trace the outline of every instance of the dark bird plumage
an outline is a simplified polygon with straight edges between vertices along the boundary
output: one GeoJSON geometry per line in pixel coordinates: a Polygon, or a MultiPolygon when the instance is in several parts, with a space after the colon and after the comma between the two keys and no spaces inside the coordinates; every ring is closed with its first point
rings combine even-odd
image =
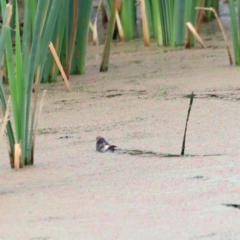
{"type": "Polygon", "coordinates": [[[114,152],[114,151],[117,146],[113,145],[111,145],[102,137],[98,136],[96,139],[96,151],[103,153],[106,152],[114,152]]]}

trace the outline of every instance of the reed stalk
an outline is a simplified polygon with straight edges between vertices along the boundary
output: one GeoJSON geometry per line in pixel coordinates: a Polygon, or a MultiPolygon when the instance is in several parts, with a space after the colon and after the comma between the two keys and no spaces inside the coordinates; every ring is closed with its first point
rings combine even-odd
{"type": "Polygon", "coordinates": [[[103,52],[102,59],[100,67],[100,72],[104,72],[108,70],[108,68],[110,52],[112,37],[115,24],[116,14],[117,7],[116,2],[116,0],[114,0],[112,6],[111,13],[109,21],[108,29],[103,52]]]}
{"type": "MultiPolygon", "coordinates": [[[[232,35],[234,51],[235,63],[236,65],[240,65],[240,52],[239,35],[239,24],[238,24],[236,15],[235,11],[235,7],[234,0],[230,0],[228,1],[230,13],[231,24],[232,30],[232,35]]],[[[240,8],[238,8],[238,15],[240,15],[240,8]]],[[[239,0],[237,0],[238,4],[239,5],[240,5],[239,0]]]]}
{"type": "MultiPolygon", "coordinates": [[[[12,43],[10,28],[6,28],[6,42],[5,46],[6,52],[6,59],[8,71],[9,85],[12,102],[14,130],[15,128],[14,135],[11,126],[11,121],[7,126],[7,134],[10,144],[9,153],[11,166],[22,167],[33,164],[33,137],[35,121],[35,117],[39,80],[42,76],[48,50],[48,46],[55,26],[62,0],[42,1],[37,2],[36,18],[32,23],[31,12],[31,7],[33,3],[31,0],[25,0],[24,20],[24,24],[22,45],[21,47],[17,1],[16,4],[15,24],[16,28],[15,43],[16,49],[14,54],[12,43]],[[37,72],[36,78],[37,86],[36,91],[32,95],[32,90],[36,72],[37,72]]],[[[0,84],[0,98],[2,105],[2,110],[6,112],[6,96],[2,84],[0,84]]],[[[2,15],[9,6],[5,4],[5,0],[1,0],[1,5],[2,15]]],[[[1,46],[0,48],[0,55],[1,53],[1,46]]]]}

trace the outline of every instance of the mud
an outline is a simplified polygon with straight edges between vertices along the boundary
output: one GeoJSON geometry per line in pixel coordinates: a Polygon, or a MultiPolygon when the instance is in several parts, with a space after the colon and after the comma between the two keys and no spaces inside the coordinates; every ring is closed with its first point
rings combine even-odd
{"type": "MultiPolygon", "coordinates": [[[[1,177],[0,198],[0,239],[172,239],[240,239],[240,232],[239,228],[240,212],[236,207],[228,207],[229,203],[237,207],[240,203],[239,191],[240,181],[240,100],[239,67],[229,66],[229,61],[222,37],[216,22],[202,25],[200,33],[207,47],[203,50],[197,44],[193,49],[157,47],[154,40],[148,48],[144,47],[141,39],[125,43],[113,42],[108,73],[99,73],[99,68],[103,46],[94,47],[88,44],[86,74],[82,76],[71,76],[72,92],[68,92],[61,79],[55,84],[41,84],[41,89],[47,89],[47,95],[39,125],[34,166],[25,168],[17,171],[10,169],[6,145],[0,147],[0,173],[1,177]],[[95,152],[95,137],[104,136],[106,140],[131,154],[107,153],[103,154],[95,152]],[[188,126],[186,142],[185,157],[180,157],[182,141],[189,102],[189,96],[193,90],[195,95],[188,126]]],[[[221,19],[231,42],[230,22],[228,15],[223,8],[221,19]]]]}

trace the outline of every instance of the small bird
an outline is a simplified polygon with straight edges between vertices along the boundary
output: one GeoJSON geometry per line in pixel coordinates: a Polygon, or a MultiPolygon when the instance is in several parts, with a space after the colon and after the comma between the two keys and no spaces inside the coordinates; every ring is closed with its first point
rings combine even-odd
{"type": "Polygon", "coordinates": [[[103,137],[99,136],[96,139],[96,151],[103,153],[106,152],[114,152],[114,151],[117,146],[113,145],[109,145],[109,144],[103,137]]]}

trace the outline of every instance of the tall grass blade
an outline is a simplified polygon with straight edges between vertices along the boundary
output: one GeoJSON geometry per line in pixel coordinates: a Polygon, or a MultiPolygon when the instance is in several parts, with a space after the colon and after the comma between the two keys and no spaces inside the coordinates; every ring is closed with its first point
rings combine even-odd
{"type": "Polygon", "coordinates": [[[109,60],[110,50],[112,38],[114,28],[115,24],[116,8],[116,0],[114,0],[112,6],[110,18],[108,28],[107,34],[105,42],[104,49],[102,57],[102,59],[100,67],[100,72],[104,72],[108,70],[108,66],[109,60]]]}
{"type": "MultiPolygon", "coordinates": [[[[24,89],[23,94],[22,110],[23,110],[21,130],[22,135],[21,142],[21,154],[22,166],[31,164],[31,137],[32,139],[31,122],[34,120],[30,118],[35,116],[33,112],[31,115],[31,108],[32,92],[35,72],[38,64],[39,64],[41,56],[44,55],[44,59],[47,55],[47,51],[45,52],[41,49],[40,49],[43,36],[42,36],[45,23],[47,16],[49,6],[51,6],[49,1],[38,1],[37,6],[36,18],[34,23],[33,40],[30,51],[26,57],[25,53],[24,51],[23,58],[23,66],[24,70],[23,75],[23,81],[24,79],[23,88],[24,89]]],[[[26,3],[25,7],[29,8],[30,6],[29,1],[32,0],[28,0],[24,2],[26,3]]],[[[30,38],[27,36],[25,40],[27,39],[27,45],[29,46],[30,42],[30,38]]],[[[27,31],[30,29],[25,29],[23,30],[27,31]]],[[[26,31],[24,34],[28,34],[26,31]]],[[[26,42],[22,43],[26,45],[26,42]]],[[[30,27],[30,25],[27,26],[30,27]]]]}
{"type": "MultiPolygon", "coordinates": [[[[5,51],[6,51],[5,57],[6,59],[8,76],[9,82],[9,86],[12,97],[12,105],[14,121],[14,125],[16,133],[16,137],[17,141],[19,141],[21,137],[20,129],[19,128],[20,122],[19,124],[20,115],[19,117],[20,112],[18,108],[18,99],[17,84],[15,75],[15,71],[14,60],[15,62],[12,44],[11,32],[11,28],[7,28],[6,35],[5,51]]],[[[9,9],[11,12],[12,10],[12,6],[10,5],[5,6],[10,8],[9,9]]],[[[1,6],[3,7],[3,3],[1,6]]]]}
{"type": "MultiPolygon", "coordinates": [[[[16,25],[15,40],[15,44],[16,48],[15,49],[16,53],[15,54],[16,57],[15,62],[16,70],[16,74],[17,80],[16,78],[17,96],[17,101],[18,107],[17,105],[18,112],[18,116],[20,119],[21,113],[21,107],[23,95],[22,92],[22,83],[23,85],[22,76],[22,57],[21,44],[20,33],[19,22],[18,9],[18,5],[16,1],[15,6],[15,14],[16,20],[15,18],[16,25]],[[19,76],[21,77],[18,77],[19,76]]],[[[18,120],[18,128],[20,132],[21,126],[21,122],[22,121],[18,120]]],[[[20,133],[20,137],[21,139],[21,135],[20,133]]]]}
{"type": "Polygon", "coordinates": [[[108,20],[107,12],[104,4],[102,0],[101,5],[101,11],[102,21],[102,25],[105,26],[107,24],[108,20]]]}
{"type": "Polygon", "coordinates": [[[78,19],[77,31],[76,44],[74,54],[75,64],[73,64],[72,69],[72,73],[75,74],[84,74],[85,72],[85,67],[86,49],[88,33],[90,16],[91,12],[92,4],[92,0],[80,0],[78,14],[79,14],[78,19]]]}
{"type": "Polygon", "coordinates": [[[175,0],[173,8],[174,12],[172,18],[173,16],[173,29],[172,46],[184,46],[185,41],[186,29],[185,25],[186,21],[185,8],[186,10],[186,0],[175,0]]]}
{"type": "Polygon", "coordinates": [[[235,10],[234,0],[230,0],[228,1],[229,5],[230,15],[231,20],[232,32],[232,36],[234,49],[235,63],[236,65],[240,65],[240,52],[239,39],[239,35],[236,15],[235,10]]]}
{"type": "Polygon", "coordinates": [[[163,46],[163,41],[161,19],[162,17],[160,13],[160,5],[159,0],[152,0],[152,7],[153,23],[154,37],[158,38],[157,39],[157,42],[158,46],[163,46]]]}
{"type": "MultiPolygon", "coordinates": [[[[63,43],[64,33],[66,29],[65,29],[68,16],[66,13],[66,9],[68,9],[68,5],[69,5],[67,1],[62,1],[62,7],[60,10],[59,16],[57,22],[57,34],[56,41],[54,45],[58,56],[60,56],[63,43]]],[[[54,81],[56,80],[58,72],[58,70],[56,67],[56,63],[57,62],[53,61],[52,71],[51,73],[51,77],[53,80],[54,81]]]]}
{"type": "MultiPolygon", "coordinates": [[[[48,46],[52,36],[54,29],[56,25],[56,21],[58,16],[61,5],[61,0],[52,0],[50,6],[44,12],[44,16],[48,10],[49,8],[49,13],[47,19],[46,17],[42,23],[41,21],[42,30],[43,30],[44,27],[44,31],[39,32],[41,33],[41,39],[40,46],[39,50],[41,53],[38,60],[37,65],[36,67],[40,67],[40,79],[43,73],[44,64],[46,60],[46,56],[48,51],[48,46]]],[[[32,153],[33,135],[33,131],[35,119],[35,110],[32,114],[31,119],[31,124],[27,127],[29,127],[29,132],[30,132],[28,140],[28,147],[26,150],[26,160],[25,160],[27,164],[33,164],[32,153]]],[[[41,1],[40,0],[38,3],[40,2],[41,5],[41,1]]],[[[33,83],[33,79],[32,77],[32,81],[33,83]]],[[[34,109],[36,109],[35,106],[34,109]]]]}
{"type": "MultiPolygon", "coordinates": [[[[10,27],[10,23],[12,15],[12,8],[9,7],[11,6],[0,9],[2,10],[3,22],[3,26],[1,31],[0,40],[0,61],[1,61],[3,56],[5,44],[6,36],[7,32],[10,27]]],[[[1,3],[2,5],[4,1],[1,0],[1,3]]]]}
{"type": "Polygon", "coordinates": [[[152,0],[144,0],[145,4],[145,11],[146,15],[147,23],[149,38],[153,38],[154,36],[153,21],[153,13],[152,0]]]}
{"type": "Polygon", "coordinates": [[[130,40],[134,38],[135,38],[135,33],[136,15],[135,0],[122,0],[122,7],[120,17],[123,29],[124,36],[124,40],[130,40]]]}
{"type": "Polygon", "coordinates": [[[171,1],[160,0],[160,15],[162,16],[161,21],[163,37],[163,44],[164,46],[168,46],[171,44],[172,34],[172,18],[173,12],[171,8],[171,1]]]}
{"type": "Polygon", "coordinates": [[[70,45],[68,51],[67,61],[65,69],[66,75],[68,79],[69,79],[71,67],[73,55],[75,44],[77,32],[77,28],[79,13],[79,0],[74,0],[73,11],[73,17],[71,30],[70,45]]]}
{"type": "MultiPolygon", "coordinates": [[[[205,6],[202,7],[210,8],[210,7],[214,8],[217,13],[219,13],[219,0],[206,0],[205,2],[205,6]]],[[[210,11],[211,12],[205,12],[207,19],[210,20],[215,18],[215,14],[214,13],[210,11]]]]}
{"type": "MultiPolygon", "coordinates": [[[[16,138],[16,143],[10,120],[7,124],[7,131],[10,148],[9,152],[11,165],[14,168],[14,164],[21,167],[32,163],[32,142],[38,88],[36,88],[36,91],[33,95],[33,106],[31,109],[32,103],[32,88],[36,71],[37,69],[36,83],[39,84],[39,79],[42,76],[44,64],[45,63],[48,49],[48,45],[53,32],[61,4],[62,0],[42,1],[37,1],[37,11],[30,11],[31,7],[34,3],[30,0],[25,0],[25,5],[24,18],[25,22],[24,27],[22,48],[21,50],[19,24],[17,2],[15,2],[16,10],[15,8],[16,16],[15,20],[16,32],[15,40],[16,50],[16,58],[14,54],[12,45],[10,28],[4,26],[3,30],[6,36],[6,60],[8,69],[9,85],[12,101],[12,105],[16,138]],[[30,24],[30,19],[34,19],[35,21],[30,24]],[[36,12],[36,18],[33,17],[36,12]]],[[[6,98],[2,82],[0,82],[0,95],[2,110],[4,113],[6,110],[6,98]]],[[[7,9],[11,12],[11,5],[5,5],[5,0],[1,0],[1,10],[5,20],[5,10],[7,9]]],[[[3,51],[1,45],[0,47],[0,55],[3,51]]],[[[3,39],[1,33],[0,42],[1,44],[3,39]]]]}

